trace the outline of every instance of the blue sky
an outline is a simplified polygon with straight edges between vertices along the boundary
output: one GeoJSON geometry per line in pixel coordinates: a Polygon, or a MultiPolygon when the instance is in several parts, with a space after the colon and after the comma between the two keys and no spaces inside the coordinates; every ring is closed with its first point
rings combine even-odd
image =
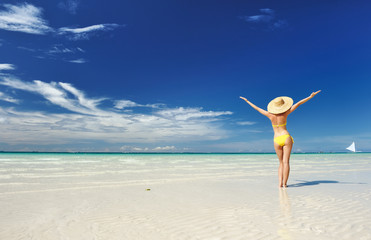
{"type": "Polygon", "coordinates": [[[294,152],[343,151],[354,140],[361,151],[371,151],[371,127],[370,123],[371,55],[371,3],[364,1],[177,1],[162,0],[124,1],[65,0],[48,1],[37,0],[33,1],[1,1],[0,6],[0,151],[65,151],[224,152],[273,152],[273,131],[269,121],[242,101],[238,96],[243,96],[264,109],[270,100],[281,95],[292,97],[295,102],[309,96],[311,92],[321,89],[322,92],[291,115],[288,120],[288,129],[295,139],[294,152]]]}

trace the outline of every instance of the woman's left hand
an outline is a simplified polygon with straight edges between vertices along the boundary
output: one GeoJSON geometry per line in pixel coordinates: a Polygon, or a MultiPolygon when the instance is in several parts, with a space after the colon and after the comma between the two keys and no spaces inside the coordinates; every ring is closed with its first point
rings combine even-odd
{"type": "Polygon", "coordinates": [[[313,92],[311,95],[311,97],[313,97],[319,93],[320,92],[322,91],[320,90],[316,92],[313,92]]]}

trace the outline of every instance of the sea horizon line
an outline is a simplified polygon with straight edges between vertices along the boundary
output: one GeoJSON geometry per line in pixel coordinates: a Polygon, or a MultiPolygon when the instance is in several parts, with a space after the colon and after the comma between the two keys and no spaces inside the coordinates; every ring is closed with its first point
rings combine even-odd
{"type": "MultiPolygon", "coordinates": [[[[38,154],[277,154],[274,152],[122,152],[116,151],[109,152],[93,151],[0,151],[0,154],[14,153],[23,154],[33,154],[31,153],[38,154]]],[[[317,152],[292,152],[292,154],[354,154],[371,153],[371,152],[349,152],[343,151],[345,152],[327,151],[321,151],[317,152]]]]}

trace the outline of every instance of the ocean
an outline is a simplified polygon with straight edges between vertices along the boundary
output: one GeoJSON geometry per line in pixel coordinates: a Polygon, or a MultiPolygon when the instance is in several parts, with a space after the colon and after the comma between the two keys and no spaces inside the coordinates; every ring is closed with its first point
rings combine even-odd
{"type": "MultiPolygon", "coordinates": [[[[115,154],[93,153],[0,153],[0,194],[21,191],[28,191],[30,187],[40,191],[45,190],[73,188],[90,188],[96,186],[100,187],[118,185],[153,184],[159,182],[200,178],[205,179],[214,179],[227,178],[242,179],[258,177],[270,177],[274,183],[276,178],[278,163],[276,154],[157,154],[115,154]]],[[[344,153],[342,154],[292,154],[290,162],[291,168],[291,174],[289,182],[292,186],[312,181],[333,181],[356,182],[369,181],[366,175],[371,173],[371,153],[344,153]],[[316,174],[316,179],[311,178],[311,174],[316,174]]]]}

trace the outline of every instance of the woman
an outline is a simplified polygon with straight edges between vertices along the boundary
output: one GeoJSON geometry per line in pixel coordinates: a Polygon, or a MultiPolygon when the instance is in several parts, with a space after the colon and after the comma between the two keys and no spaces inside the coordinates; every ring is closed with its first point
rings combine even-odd
{"type": "Polygon", "coordinates": [[[279,187],[287,187],[287,183],[289,175],[290,169],[289,163],[291,151],[293,146],[294,141],[287,130],[286,126],[287,122],[287,117],[301,105],[309,100],[319,93],[321,90],[313,93],[308,97],[300,101],[293,105],[293,100],[288,97],[278,97],[272,100],[268,105],[268,112],[256,106],[245,98],[239,97],[244,100],[252,107],[263,115],[270,119],[273,127],[274,133],[274,146],[275,150],[280,162],[278,171],[279,183],[279,187]]]}

